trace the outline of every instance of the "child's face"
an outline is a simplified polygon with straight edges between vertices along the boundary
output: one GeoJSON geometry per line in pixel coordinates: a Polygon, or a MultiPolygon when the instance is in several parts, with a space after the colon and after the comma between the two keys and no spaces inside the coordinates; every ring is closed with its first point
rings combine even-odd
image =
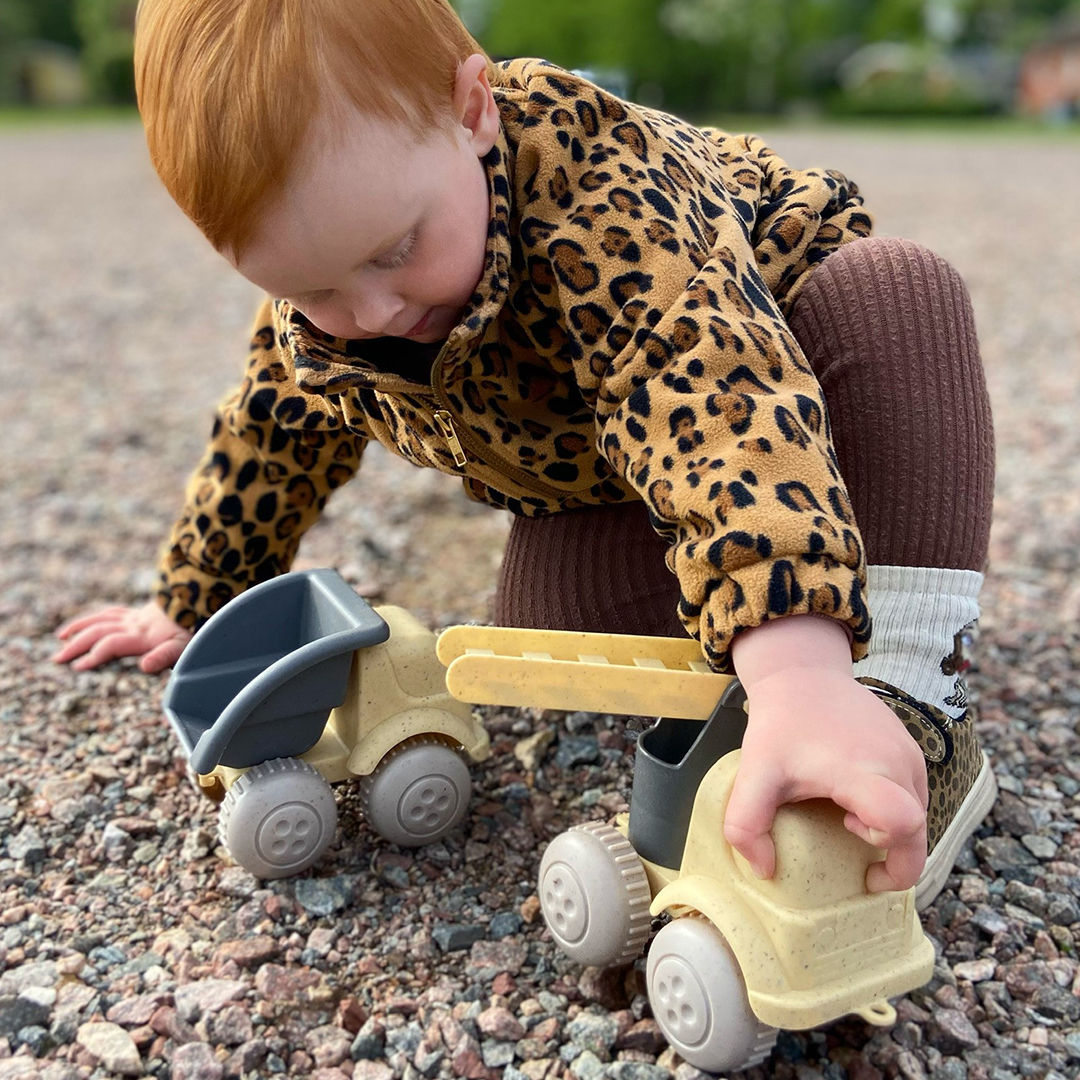
{"type": "Polygon", "coordinates": [[[490,210],[488,180],[481,160],[495,142],[489,112],[486,134],[457,125],[451,135],[435,134],[423,142],[397,125],[356,116],[325,138],[317,131],[303,165],[282,195],[270,204],[252,243],[236,265],[243,275],[273,296],[286,299],[325,333],[344,338],[407,337],[419,342],[441,342],[457,324],[482,275],[490,210]]]}

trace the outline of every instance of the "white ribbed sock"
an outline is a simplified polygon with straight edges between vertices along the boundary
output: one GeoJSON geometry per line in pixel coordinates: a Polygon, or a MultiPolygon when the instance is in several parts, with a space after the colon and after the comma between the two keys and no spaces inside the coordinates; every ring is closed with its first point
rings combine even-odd
{"type": "Polygon", "coordinates": [[[935,705],[955,720],[964,714],[967,703],[967,690],[963,676],[969,658],[961,651],[964,636],[974,637],[979,610],[978,598],[984,575],[972,570],[894,566],[868,566],[867,601],[873,622],[869,656],[854,665],[855,677],[869,676],[894,685],[920,701],[935,705]]]}

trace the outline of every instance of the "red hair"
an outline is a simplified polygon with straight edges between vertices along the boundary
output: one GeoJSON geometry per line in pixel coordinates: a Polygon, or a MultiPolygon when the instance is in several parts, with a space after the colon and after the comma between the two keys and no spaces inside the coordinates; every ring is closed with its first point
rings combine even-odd
{"type": "Polygon", "coordinates": [[[135,47],[136,88],[152,162],[172,197],[217,249],[239,254],[252,237],[263,203],[283,190],[295,164],[295,156],[316,116],[324,106],[354,106],[363,116],[403,125],[421,139],[450,126],[450,104],[459,63],[474,53],[484,53],[446,0],[139,0],[135,47]]]}

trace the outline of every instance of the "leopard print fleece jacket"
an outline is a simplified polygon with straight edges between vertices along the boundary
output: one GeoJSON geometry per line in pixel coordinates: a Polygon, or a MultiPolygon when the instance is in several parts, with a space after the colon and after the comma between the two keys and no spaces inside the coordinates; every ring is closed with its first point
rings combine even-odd
{"type": "Polygon", "coordinates": [[[680,618],[715,670],[728,671],[732,635],[776,616],[814,611],[850,627],[854,659],[864,656],[870,632],[863,547],[833,449],[821,390],[784,318],[812,268],[844,243],[867,235],[872,227],[855,185],[835,171],[792,169],[757,138],[697,128],[663,112],[630,104],[543,60],[501,62],[492,88],[501,113],[501,137],[484,160],[492,196],[483,275],[469,304],[427,375],[402,374],[372,360],[371,341],[328,338],[286,302],[268,300],[258,314],[245,379],[219,406],[209,447],[188,486],[185,507],[162,555],[159,603],[179,625],[194,628],[246,587],[288,570],[304,532],[314,523],[331,493],[356,473],[364,446],[373,438],[413,463],[459,476],[469,497],[524,516],[632,499],[645,500],[655,529],[671,543],[666,558],[681,585],[680,618]]]}

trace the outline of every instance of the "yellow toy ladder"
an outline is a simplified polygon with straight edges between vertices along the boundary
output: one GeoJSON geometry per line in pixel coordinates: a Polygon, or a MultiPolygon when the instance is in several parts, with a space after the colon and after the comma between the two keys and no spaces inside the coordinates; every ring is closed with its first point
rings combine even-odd
{"type": "Polygon", "coordinates": [[[734,677],[712,672],[703,658],[699,643],[690,639],[461,625],[446,629],[437,640],[437,656],[447,668],[446,684],[451,696],[469,703],[646,715],[706,720],[734,677]]]}

